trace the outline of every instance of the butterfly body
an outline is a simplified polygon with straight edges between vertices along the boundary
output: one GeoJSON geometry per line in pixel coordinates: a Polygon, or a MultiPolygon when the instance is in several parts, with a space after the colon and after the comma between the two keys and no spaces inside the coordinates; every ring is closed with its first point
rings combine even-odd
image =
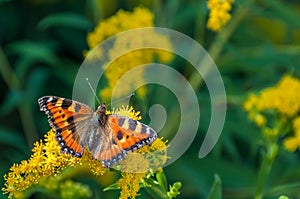
{"type": "Polygon", "coordinates": [[[39,105],[41,110],[48,114],[50,126],[55,130],[56,138],[63,153],[68,153],[77,157],[81,157],[86,146],[92,154],[94,158],[100,160],[105,167],[111,167],[124,158],[127,153],[134,151],[145,145],[151,145],[153,141],[157,138],[156,132],[150,127],[138,121],[122,116],[114,114],[106,114],[106,105],[104,104],[99,105],[96,111],[87,105],[73,100],[54,96],[44,96],[38,100],[39,105]]]}

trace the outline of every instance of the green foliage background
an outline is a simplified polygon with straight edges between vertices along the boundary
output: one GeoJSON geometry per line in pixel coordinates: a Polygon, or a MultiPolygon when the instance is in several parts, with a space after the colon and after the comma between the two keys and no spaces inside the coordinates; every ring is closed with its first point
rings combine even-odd
{"type": "MultiPolygon", "coordinates": [[[[215,187],[221,186],[218,180],[222,180],[222,198],[253,198],[260,160],[260,130],[249,121],[242,107],[242,103],[250,93],[275,84],[286,73],[300,77],[300,2],[296,0],[235,0],[231,21],[222,31],[215,33],[206,28],[208,11],[205,0],[176,1],[146,0],[139,1],[135,0],[114,1],[78,0],[55,1],[45,0],[0,0],[0,70],[1,74],[0,83],[1,94],[0,105],[0,163],[0,177],[8,172],[10,166],[30,156],[33,143],[42,137],[49,129],[46,116],[38,108],[37,99],[44,95],[55,95],[70,98],[75,75],[83,59],[83,52],[87,49],[86,38],[87,33],[92,31],[98,21],[110,16],[120,9],[132,11],[135,6],[143,5],[154,12],[156,25],[173,29],[188,35],[198,41],[213,57],[221,73],[226,89],[228,103],[227,117],[221,137],[211,153],[203,159],[198,159],[198,153],[210,119],[210,100],[205,84],[196,89],[201,110],[201,117],[199,131],[192,145],[183,156],[165,169],[169,182],[181,181],[183,185],[179,198],[208,198],[214,179],[214,174],[218,174],[215,187]]],[[[291,153],[281,150],[273,166],[266,191],[266,198],[277,198],[283,194],[293,197],[299,197],[300,162],[298,153],[291,153]]],[[[160,103],[166,106],[167,111],[179,109],[176,99],[164,89],[150,85],[147,100],[147,104],[160,103]],[[168,93],[158,100],[151,100],[151,93],[168,93]]],[[[117,198],[118,192],[102,192],[106,182],[98,182],[92,177],[84,178],[79,176],[77,180],[82,181],[91,186],[93,193],[92,198],[117,198]]],[[[191,66],[178,58],[171,64],[188,79],[195,73],[191,66]]],[[[171,133],[167,140],[172,138],[172,131],[177,128],[176,116],[171,118],[163,131],[171,133]]],[[[144,120],[147,124],[147,109],[141,108],[144,120]]],[[[134,107],[139,110],[139,100],[133,100],[134,107]]],[[[142,190],[140,198],[149,198],[142,190]]],[[[0,195],[0,198],[6,198],[6,195],[0,195]]],[[[0,178],[1,186],[4,178],[0,178]]]]}

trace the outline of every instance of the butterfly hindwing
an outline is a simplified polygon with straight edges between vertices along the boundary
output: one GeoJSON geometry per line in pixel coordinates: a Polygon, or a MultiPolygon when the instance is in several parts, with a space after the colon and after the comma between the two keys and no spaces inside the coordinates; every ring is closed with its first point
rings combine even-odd
{"type": "Polygon", "coordinates": [[[79,128],[82,128],[84,124],[88,119],[94,111],[86,105],[69,99],[52,96],[46,96],[39,99],[38,101],[41,110],[47,114],[49,118],[49,123],[51,127],[55,130],[56,134],[56,138],[61,148],[62,152],[69,153],[80,158],[83,152],[83,148],[81,138],[78,133],[79,128]]]}
{"type": "Polygon", "coordinates": [[[112,130],[113,138],[117,144],[117,145],[123,149],[128,152],[131,151],[131,152],[136,150],[140,148],[145,145],[151,145],[153,141],[157,138],[157,135],[155,131],[150,127],[138,121],[131,119],[130,118],[117,115],[111,115],[109,118],[108,124],[109,124],[112,130]]]}

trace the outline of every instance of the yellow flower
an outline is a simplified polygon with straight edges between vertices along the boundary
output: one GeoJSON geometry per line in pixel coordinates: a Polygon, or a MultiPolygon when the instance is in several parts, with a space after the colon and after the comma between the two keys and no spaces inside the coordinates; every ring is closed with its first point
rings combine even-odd
{"type": "Polygon", "coordinates": [[[129,199],[127,198],[135,199],[136,196],[138,196],[138,192],[140,188],[139,184],[141,183],[143,179],[146,175],[145,173],[131,173],[123,172],[122,174],[122,178],[118,180],[118,185],[121,189],[121,191],[119,199],[129,199]]]}
{"type": "Polygon", "coordinates": [[[252,94],[244,104],[244,109],[249,112],[256,110],[260,112],[267,110],[275,110],[279,113],[285,116],[290,117],[294,116],[300,109],[300,81],[293,77],[287,75],[282,78],[278,84],[273,87],[267,88],[261,91],[259,95],[256,96],[252,94]]]}
{"type": "Polygon", "coordinates": [[[250,120],[252,120],[257,126],[262,127],[266,125],[267,121],[266,117],[262,114],[256,111],[251,111],[248,116],[250,120]]]}
{"type": "MultiPolygon", "coordinates": [[[[122,173],[121,177],[118,181],[118,185],[121,191],[120,199],[125,199],[130,198],[134,199],[138,194],[140,187],[139,185],[147,175],[147,173],[152,172],[157,170],[161,170],[161,168],[167,160],[167,148],[166,143],[161,138],[157,138],[152,144],[151,146],[146,145],[134,152],[129,154],[125,158],[125,160],[121,162],[121,167],[122,173]]],[[[108,113],[118,114],[129,117],[136,120],[140,120],[142,116],[139,116],[140,112],[135,112],[132,107],[124,106],[119,109],[113,109],[113,111],[108,113]]]]}
{"type": "Polygon", "coordinates": [[[165,142],[164,143],[160,137],[153,142],[151,146],[145,146],[135,152],[128,155],[122,163],[122,178],[118,180],[118,185],[121,191],[120,199],[134,198],[138,196],[138,192],[140,188],[139,184],[143,182],[144,178],[147,177],[147,173],[150,171],[162,171],[161,167],[163,166],[167,159],[167,148],[165,142]]]}
{"type": "Polygon", "coordinates": [[[37,183],[43,178],[50,177],[59,173],[63,170],[68,167],[72,167],[88,163],[93,173],[96,174],[101,175],[107,171],[107,169],[102,167],[102,164],[98,161],[94,160],[89,153],[85,153],[81,159],[72,156],[68,154],[61,154],[59,145],[55,139],[55,133],[51,129],[45,136],[44,142],[40,141],[36,142],[32,151],[33,153],[29,159],[30,160],[24,160],[19,164],[15,164],[10,168],[10,172],[4,176],[5,182],[4,186],[2,189],[3,193],[8,193],[10,199],[17,193],[21,192],[26,189],[37,183]]]}
{"type": "Polygon", "coordinates": [[[223,26],[225,26],[228,22],[230,20],[231,16],[229,13],[232,7],[232,5],[234,2],[234,0],[208,0],[207,2],[207,6],[210,11],[209,16],[208,22],[207,23],[207,27],[212,30],[217,32],[217,31],[221,30],[223,26]]]}
{"type": "Polygon", "coordinates": [[[300,148],[300,115],[293,120],[293,125],[294,135],[286,138],[285,137],[284,144],[285,149],[291,152],[293,152],[297,149],[300,148]]]}
{"type": "Polygon", "coordinates": [[[106,114],[116,114],[128,117],[134,120],[141,120],[141,116],[139,115],[140,113],[139,111],[135,111],[131,105],[129,108],[128,104],[125,108],[125,106],[120,107],[122,108],[120,108],[115,109],[114,107],[112,111],[107,110],[106,114]]]}
{"type": "Polygon", "coordinates": [[[250,111],[254,109],[259,100],[258,96],[255,95],[251,93],[248,98],[246,102],[244,104],[244,109],[249,112],[250,111]]]}
{"type": "Polygon", "coordinates": [[[300,107],[300,95],[299,91],[300,87],[300,81],[297,79],[290,76],[284,76],[276,86],[264,90],[261,94],[261,100],[259,104],[258,105],[258,109],[260,110],[271,109],[277,109],[279,112],[288,116],[294,116],[298,111],[300,107]]]}
{"type": "Polygon", "coordinates": [[[297,150],[295,149],[298,149],[300,145],[300,136],[298,135],[299,136],[295,136],[289,137],[283,140],[283,144],[285,149],[288,151],[293,152],[297,150]]]}
{"type": "Polygon", "coordinates": [[[300,148],[300,117],[298,115],[300,108],[300,82],[298,79],[288,75],[285,75],[275,86],[269,87],[263,90],[257,95],[251,94],[247,100],[244,104],[244,108],[248,113],[249,119],[256,123],[258,126],[263,127],[263,131],[266,136],[270,138],[277,138],[281,135],[285,137],[287,133],[292,134],[287,137],[283,140],[283,144],[284,148],[291,152],[292,152],[300,148]],[[269,124],[274,124],[278,126],[270,128],[266,126],[267,121],[266,117],[276,119],[269,124]],[[290,121],[292,121],[292,125],[293,129],[289,132],[286,132],[286,125],[290,126],[291,125],[290,121]]]}
{"type": "MultiPolygon", "coordinates": [[[[126,72],[135,67],[143,64],[150,63],[156,57],[160,61],[165,63],[171,61],[173,54],[157,49],[142,49],[134,50],[142,44],[150,43],[151,44],[159,44],[166,47],[167,49],[171,49],[171,43],[167,37],[158,33],[153,30],[145,35],[134,34],[116,37],[113,46],[109,49],[96,48],[96,53],[94,49],[92,59],[96,58],[100,59],[103,54],[103,50],[108,51],[109,61],[112,61],[105,71],[105,76],[108,82],[108,86],[101,91],[101,96],[104,101],[110,100],[113,89],[118,81],[126,72]],[[130,52],[123,55],[114,60],[112,60],[115,55],[126,51],[131,50],[130,52]]],[[[122,10],[118,11],[115,15],[99,23],[93,32],[89,33],[87,37],[87,41],[91,51],[99,44],[106,39],[118,33],[135,28],[150,27],[154,26],[153,14],[147,8],[135,8],[133,12],[127,12],[122,10]]],[[[122,84],[115,97],[121,97],[136,89],[138,85],[144,85],[144,77],[145,70],[142,69],[135,72],[137,72],[133,77],[126,79],[126,82],[122,84]]],[[[146,94],[146,87],[142,87],[137,90],[137,94],[143,98],[146,94]]],[[[105,67],[108,63],[104,63],[105,67]]]]}

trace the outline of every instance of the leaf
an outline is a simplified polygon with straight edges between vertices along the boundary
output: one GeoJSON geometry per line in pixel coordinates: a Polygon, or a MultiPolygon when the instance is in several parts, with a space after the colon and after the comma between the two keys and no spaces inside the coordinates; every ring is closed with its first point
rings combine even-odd
{"type": "Polygon", "coordinates": [[[74,28],[74,29],[85,30],[85,31],[91,29],[93,25],[92,24],[91,22],[87,20],[84,16],[78,14],[72,13],[59,13],[57,14],[53,14],[48,16],[41,20],[38,24],[38,28],[41,30],[46,30],[53,27],[61,27],[59,26],[74,28]]]}
{"type": "Polygon", "coordinates": [[[147,192],[148,193],[154,198],[168,199],[169,198],[166,191],[153,179],[151,178],[149,178],[145,180],[146,186],[144,188],[147,192]]]}
{"type": "Polygon", "coordinates": [[[15,110],[18,105],[22,100],[24,96],[22,92],[18,90],[10,90],[7,95],[6,97],[0,106],[0,116],[4,116],[9,114],[13,111],[15,110]]]}
{"type": "Polygon", "coordinates": [[[221,180],[219,176],[220,175],[215,174],[214,177],[214,182],[211,188],[210,195],[209,193],[208,199],[220,199],[222,198],[221,187],[221,180]]]}
{"type": "Polygon", "coordinates": [[[41,96],[39,96],[41,92],[44,87],[46,80],[47,80],[48,70],[45,68],[40,67],[35,69],[30,73],[28,78],[26,82],[27,97],[30,102],[35,103],[36,103],[36,99],[41,96]]]}
{"type": "Polygon", "coordinates": [[[118,187],[118,183],[114,183],[104,188],[103,191],[116,190],[120,190],[119,185],[118,187]]]}
{"type": "Polygon", "coordinates": [[[23,137],[17,132],[6,128],[1,126],[0,127],[0,145],[2,146],[6,145],[7,146],[12,146],[15,148],[19,149],[19,150],[24,152],[28,150],[28,149],[25,142],[23,137]]]}
{"type": "Polygon", "coordinates": [[[276,14],[277,17],[283,19],[284,22],[295,26],[295,27],[299,27],[299,20],[298,20],[300,16],[298,11],[293,7],[295,6],[290,5],[285,2],[277,1],[279,0],[268,1],[264,0],[265,3],[269,4],[272,9],[276,12],[271,15],[274,16],[274,14],[276,14]]]}
{"type": "Polygon", "coordinates": [[[56,66],[58,60],[52,48],[54,48],[52,46],[48,46],[48,44],[29,41],[24,40],[22,41],[16,42],[9,44],[7,52],[11,55],[15,55],[19,56],[15,64],[15,72],[16,74],[19,78],[21,83],[28,70],[36,63],[44,63],[52,66],[56,66]]]}
{"type": "Polygon", "coordinates": [[[165,189],[166,192],[168,188],[167,185],[167,179],[165,174],[163,173],[165,172],[157,172],[156,174],[156,178],[158,183],[161,187],[165,189]]]}

